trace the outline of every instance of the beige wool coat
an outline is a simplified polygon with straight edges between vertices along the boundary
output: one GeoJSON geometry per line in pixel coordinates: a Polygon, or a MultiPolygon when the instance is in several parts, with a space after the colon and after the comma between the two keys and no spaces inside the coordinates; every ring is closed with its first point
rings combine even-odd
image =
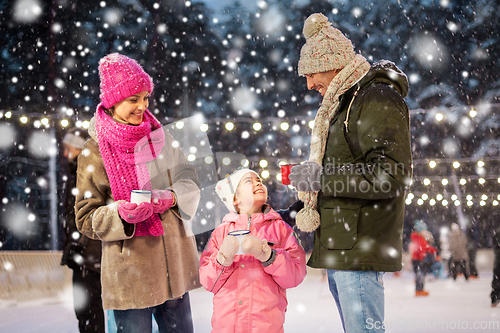
{"type": "Polygon", "coordinates": [[[451,230],[448,235],[449,239],[449,246],[451,254],[451,259],[454,261],[458,261],[462,260],[467,261],[469,260],[467,246],[467,240],[465,235],[461,230],[455,231],[451,230]]]}
{"type": "Polygon", "coordinates": [[[152,180],[152,189],[168,189],[174,191],[177,201],[177,205],[160,215],[164,231],[164,236],[146,236],[134,237],[135,225],[121,219],[117,211],[118,203],[113,200],[109,181],[99,149],[97,138],[92,124],[88,131],[92,137],[86,144],[78,159],[77,184],[78,192],[75,205],[76,223],[79,231],[90,238],[102,240],[102,258],[101,277],[103,305],[104,309],[122,310],[147,308],[162,304],[168,300],[178,298],[193,289],[200,287],[198,271],[199,267],[199,259],[195,239],[185,220],[190,219],[196,211],[201,196],[196,171],[187,161],[181,150],[172,148],[173,138],[166,132],[165,137],[165,144],[161,153],[157,159],[147,164],[152,180]]]}

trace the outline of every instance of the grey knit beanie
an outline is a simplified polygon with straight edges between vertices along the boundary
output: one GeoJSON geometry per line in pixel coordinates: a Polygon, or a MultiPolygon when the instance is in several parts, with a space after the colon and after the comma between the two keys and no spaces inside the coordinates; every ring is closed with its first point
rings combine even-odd
{"type": "Polygon", "coordinates": [[[343,35],[341,31],[333,27],[326,16],[320,13],[316,13],[309,16],[304,23],[303,34],[306,39],[306,44],[302,47],[298,67],[298,72],[299,76],[304,76],[308,74],[324,72],[343,68],[354,59],[355,55],[354,49],[350,40],[343,35]]]}

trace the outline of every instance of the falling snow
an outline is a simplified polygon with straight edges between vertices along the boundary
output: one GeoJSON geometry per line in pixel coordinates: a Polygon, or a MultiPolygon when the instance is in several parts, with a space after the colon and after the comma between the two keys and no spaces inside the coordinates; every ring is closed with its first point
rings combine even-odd
{"type": "MultiPolygon", "coordinates": [[[[212,187],[219,177],[242,165],[253,167],[265,179],[273,208],[285,208],[296,200],[296,191],[280,183],[279,163],[299,163],[308,159],[313,120],[322,98],[314,91],[307,91],[306,79],[296,76],[297,61],[305,38],[301,37],[303,20],[314,11],[321,11],[352,40],[356,50],[372,62],[384,59],[393,60],[408,76],[410,87],[406,101],[409,107],[413,158],[413,178],[405,196],[406,210],[402,249],[406,251],[412,224],[417,217],[425,220],[437,240],[442,229],[459,219],[473,226],[474,240],[481,249],[490,249],[492,231],[499,221],[498,206],[500,199],[500,62],[499,12],[495,1],[481,0],[464,2],[420,0],[408,2],[393,0],[383,2],[363,1],[269,1],[197,0],[164,7],[160,2],[129,1],[125,3],[104,1],[56,1],[56,7],[39,0],[17,0],[0,5],[3,35],[7,37],[0,47],[2,60],[0,123],[0,250],[51,250],[54,231],[49,228],[51,221],[51,195],[60,194],[67,179],[60,141],[66,128],[76,126],[86,130],[99,98],[99,85],[96,68],[99,59],[108,52],[120,52],[138,59],[156,83],[149,108],[163,124],[176,123],[171,133],[179,133],[176,142],[202,174],[202,203],[197,214],[190,223],[202,250],[208,232],[219,223],[223,212],[212,187]],[[189,131],[177,120],[204,114],[204,121],[192,124],[189,131]],[[214,172],[216,163],[221,173],[214,172]]],[[[290,307],[296,315],[307,315],[311,310],[304,300],[290,307]]],[[[387,256],[398,256],[398,249],[386,249],[387,256]]],[[[306,245],[312,235],[299,234],[306,245]]],[[[367,240],[362,247],[368,251],[374,246],[367,240]]]]}

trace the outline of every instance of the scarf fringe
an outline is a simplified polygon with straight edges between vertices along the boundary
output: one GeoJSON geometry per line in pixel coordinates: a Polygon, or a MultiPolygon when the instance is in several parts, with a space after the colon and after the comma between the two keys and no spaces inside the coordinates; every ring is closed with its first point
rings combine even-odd
{"type": "Polygon", "coordinates": [[[320,216],[317,210],[309,207],[305,207],[301,210],[300,210],[296,217],[296,224],[299,229],[304,232],[313,232],[319,227],[320,223],[320,216]]]}

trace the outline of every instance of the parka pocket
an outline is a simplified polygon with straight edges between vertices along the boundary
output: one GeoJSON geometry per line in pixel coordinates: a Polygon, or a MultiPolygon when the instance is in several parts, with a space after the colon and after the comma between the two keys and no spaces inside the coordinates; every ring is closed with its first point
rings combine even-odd
{"type": "Polygon", "coordinates": [[[348,250],[353,248],[357,241],[357,229],[361,205],[346,205],[347,207],[340,206],[334,207],[327,207],[321,208],[320,212],[321,216],[320,237],[321,244],[328,249],[343,250],[348,250]]]}

